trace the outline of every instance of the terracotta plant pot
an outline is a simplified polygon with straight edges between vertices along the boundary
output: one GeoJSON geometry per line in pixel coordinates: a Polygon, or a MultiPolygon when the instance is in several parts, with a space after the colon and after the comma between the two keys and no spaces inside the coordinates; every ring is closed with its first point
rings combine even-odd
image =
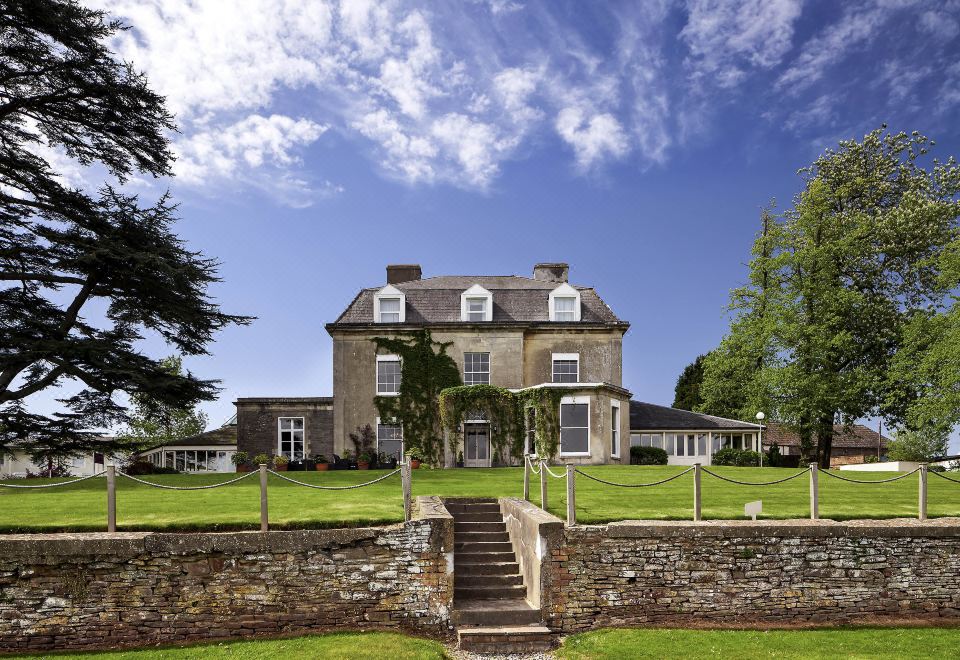
{"type": "Polygon", "coordinates": [[[357,466],[358,470],[369,470],[369,466],[370,466],[369,462],[362,462],[358,461],[357,466]]]}
{"type": "Polygon", "coordinates": [[[329,469],[329,464],[327,463],[316,463],[315,466],[315,470],[318,471],[328,471],[329,469]]]}
{"type": "Polygon", "coordinates": [[[246,473],[251,471],[252,470],[251,466],[243,464],[236,466],[236,472],[239,473],[246,473]]]}
{"type": "Polygon", "coordinates": [[[277,472],[286,472],[288,467],[288,464],[283,464],[281,465],[275,465],[273,469],[277,472]]]}
{"type": "Polygon", "coordinates": [[[419,469],[420,467],[421,461],[416,459],[411,459],[410,461],[410,465],[411,469],[419,469]]]}

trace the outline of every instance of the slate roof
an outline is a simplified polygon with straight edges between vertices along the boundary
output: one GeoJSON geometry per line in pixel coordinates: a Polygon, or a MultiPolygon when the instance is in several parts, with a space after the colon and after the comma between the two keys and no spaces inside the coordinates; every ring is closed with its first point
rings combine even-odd
{"type": "Polygon", "coordinates": [[[226,447],[237,445],[237,426],[235,425],[228,425],[176,441],[160,444],[141,451],[140,454],[160,447],[197,446],[226,447]]]}
{"type": "Polygon", "coordinates": [[[706,430],[751,431],[760,428],[756,423],[747,422],[719,417],[632,400],[630,400],[630,425],[631,431],[639,431],[706,430]]]}
{"type": "MultiPolygon", "coordinates": [[[[549,294],[561,283],[510,275],[506,276],[440,276],[400,283],[392,285],[406,295],[406,325],[424,325],[450,323],[461,323],[461,294],[476,283],[491,292],[493,300],[492,322],[506,324],[529,324],[549,321],[549,294]]],[[[627,323],[619,319],[592,288],[570,284],[581,293],[581,321],[569,325],[598,324],[627,327],[627,323]]],[[[374,295],[384,286],[363,289],[336,321],[326,327],[374,324],[374,295]]]]}
{"type": "MultiPolygon", "coordinates": [[[[834,428],[833,448],[859,448],[876,450],[878,441],[878,431],[856,423],[849,427],[837,423],[834,428]]],[[[770,422],[764,428],[764,445],[770,444],[775,441],[779,446],[799,446],[800,440],[798,435],[781,424],[776,422],[770,422]]],[[[890,438],[880,435],[881,447],[886,448],[890,438]]]]}

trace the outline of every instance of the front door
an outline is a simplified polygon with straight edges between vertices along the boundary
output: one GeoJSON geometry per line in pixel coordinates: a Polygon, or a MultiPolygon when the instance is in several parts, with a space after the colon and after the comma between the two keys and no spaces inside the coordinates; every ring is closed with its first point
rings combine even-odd
{"type": "Polygon", "coordinates": [[[467,424],[465,427],[465,440],[464,463],[464,467],[490,467],[489,427],[485,424],[467,424]]]}

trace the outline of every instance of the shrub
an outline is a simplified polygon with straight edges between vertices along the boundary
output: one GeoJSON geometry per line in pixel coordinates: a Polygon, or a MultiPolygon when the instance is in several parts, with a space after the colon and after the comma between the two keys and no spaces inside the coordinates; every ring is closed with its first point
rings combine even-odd
{"type": "Polygon", "coordinates": [[[779,467],[782,461],[781,460],[782,456],[778,444],[774,441],[766,455],[766,463],[771,467],[779,467]]]}
{"type": "Polygon", "coordinates": [[[139,460],[131,463],[123,467],[123,472],[134,476],[141,475],[164,474],[177,474],[178,472],[175,468],[156,465],[148,461],[139,460]]]}
{"type": "Polygon", "coordinates": [[[731,448],[724,448],[715,453],[711,461],[712,465],[725,466],[730,466],[753,467],[759,466],[760,460],[760,454],[756,451],[731,448]]]}
{"type": "Polygon", "coordinates": [[[665,450],[655,447],[634,446],[630,448],[630,459],[631,464],[640,465],[668,465],[668,456],[665,450]]]}
{"type": "Polygon", "coordinates": [[[240,450],[242,451],[236,451],[231,457],[231,461],[233,464],[238,466],[247,464],[250,459],[248,452],[240,450]]]}
{"type": "Polygon", "coordinates": [[[864,463],[870,464],[879,462],[879,458],[875,455],[867,455],[864,459],[864,463]]]}
{"type": "Polygon", "coordinates": [[[271,457],[264,453],[256,455],[253,459],[253,463],[258,466],[264,464],[269,464],[271,461],[271,457]]]}

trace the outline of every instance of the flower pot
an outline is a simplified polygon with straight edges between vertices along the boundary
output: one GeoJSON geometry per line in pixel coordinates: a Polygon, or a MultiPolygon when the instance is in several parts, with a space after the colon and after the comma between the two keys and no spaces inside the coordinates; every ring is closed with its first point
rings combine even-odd
{"type": "Polygon", "coordinates": [[[456,467],[459,468],[463,468],[465,465],[463,461],[459,461],[456,463],[456,467]]]}
{"type": "Polygon", "coordinates": [[[357,469],[360,470],[369,470],[370,464],[369,462],[364,462],[358,461],[357,464],[357,469]]]}
{"type": "Polygon", "coordinates": [[[241,464],[236,466],[236,472],[239,473],[246,473],[251,471],[252,470],[251,466],[245,464],[241,464]]]}
{"type": "Polygon", "coordinates": [[[329,469],[329,464],[327,463],[316,463],[315,468],[316,471],[328,471],[329,469]]]}
{"type": "Polygon", "coordinates": [[[277,472],[286,472],[288,469],[288,464],[283,464],[281,465],[275,465],[273,469],[277,472]]]}
{"type": "Polygon", "coordinates": [[[410,465],[411,469],[419,469],[421,462],[420,460],[416,459],[411,459],[410,461],[410,465]]]}

